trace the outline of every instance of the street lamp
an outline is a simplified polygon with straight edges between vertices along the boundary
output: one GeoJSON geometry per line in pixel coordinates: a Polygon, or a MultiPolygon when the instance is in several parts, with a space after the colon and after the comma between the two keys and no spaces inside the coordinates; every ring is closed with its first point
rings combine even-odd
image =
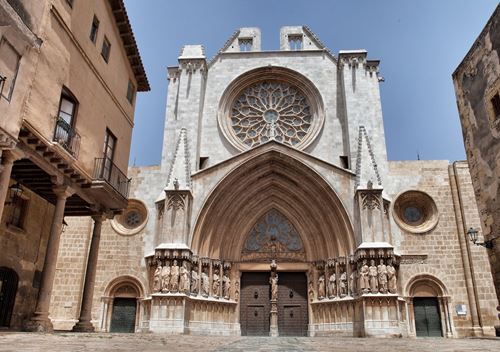
{"type": "Polygon", "coordinates": [[[471,242],[478,246],[482,246],[488,249],[492,249],[493,247],[493,240],[489,240],[482,242],[477,242],[478,230],[477,230],[473,228],[471,226],[467,232],[467,234],[471,242]]]}

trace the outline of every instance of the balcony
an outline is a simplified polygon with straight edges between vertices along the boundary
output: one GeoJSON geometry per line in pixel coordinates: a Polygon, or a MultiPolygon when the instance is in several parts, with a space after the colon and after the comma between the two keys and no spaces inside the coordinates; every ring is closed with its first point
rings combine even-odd
{"type": "Polygon", "coordinates": [[[129,189],[130,181],[124,173],[115,165],[111,159],[106,157],[104,158],[96,158],[94,165],[94,172],[93,176],[94,180],[104,181],[108,184],[125,199],[128,198],[129,189]]]}
{"type": "Polygon", "coordinates": [[[66,122],[63,118],[59,117],[58,118],[55,128],[53,140],[59,144],[69,153],[75,158],[77,158],[80,146],[80,135],[75,131],[71,125],[66,122]]]}

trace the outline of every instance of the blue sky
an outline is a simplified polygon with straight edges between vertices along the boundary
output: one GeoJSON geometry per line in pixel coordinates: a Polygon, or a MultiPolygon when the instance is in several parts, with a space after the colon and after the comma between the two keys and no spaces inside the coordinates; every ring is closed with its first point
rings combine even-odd
{"type": "Polygon", "coordinates": [[[124,0],[152,90],[138,95],[130,161],[131,165],[149,165],[158,164],[161,156],[167,87],[166,66],[176,66],[181,47],[186,44],[203,44],[208,58],[213,56],[237,28],[254,26],[262,29],[262,50],[279,49],[279,28],[286,25],[308,25],[335,54],[340,50],[367,49],[369,58],[381,60],[380,73],[387,80],[380,86],[389,160],[415,160],[418,152],[421,159],[464,160],[465,156],[460,125],[451,75],[477,37],[498,4],[497,0],[354,0],[346,1],[246,0],[187,0],[181,1],[159,0],[124,0]]]}

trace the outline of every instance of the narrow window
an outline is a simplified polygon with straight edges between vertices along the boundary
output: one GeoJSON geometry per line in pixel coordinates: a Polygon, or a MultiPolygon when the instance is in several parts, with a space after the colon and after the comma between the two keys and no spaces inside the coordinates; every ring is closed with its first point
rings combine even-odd
{"type": "Polygon", "coordinates": [[[346,156],[340,156],[340,158],[341,164],[344,169],[348,169],[349,168],[348,161],[348,157],[346,156]]]}
{"type": "Polygon", "coordinates": [[[73,8],[73,4],[74,0],[66,0],[66,1],[70,8],[73,8]]]}
{"type": "Polygon", "coordinates": [[[207,167],[209,157],[200,157],[199,162],[199,170],[201,170],[207,167]]]}
{"type": "Polygon", "coordinates": [[[78,152],[79,138],[74,128],[78,104],[77,100],[71,92],[67,88],[63,87],[60,100],[58,115],[54,133],[54,140],[69,152],[75,156],[78,152]]]}
{"type": "Polygon", "coordinates": [[[67,88],[63,88],[61,95],[59,110],[58,115],[59,119],[64,121],[70,126],[74,126],[74,121],[76,114],[77,102],[73,95],[67,88]]]}
{"type": "Polygon", "coordinates": [[[241,38],[243,39],[239,39],[238,43],[239,43],[240,52],[248,52],[252,50],[252,44],[253,42],[251,38],[241,38]]]}
{"type": "Polygon", "coordinates": [[[111,45],[109,41],[105,35],[104,38],[102,46],[101,54],[105,61],[108,62],[110,53],[111,45]]]}
{"type": "Polygon", "coordinates": [[[103,155],[104,160],[103,167],[103,177],[108,180],[110,180],[112,175],[113,163],[114,156],[116,144],[116,138],[109,129],[106,129],[106,133],[105,137],[103,155]]]}
{"type": "Polygon", "coordinates": [[[291,50],[293,51],[302,50],[302,42],[303,40],[301,35],[290,35],[288,37],[290,49],[291,50]]]}
{"type": "Polygon", "coordinates": [[[24,221],[26,213],[28,200],[18,197],[12,205],[11,219],[9,223],[9,224],[18,228],[23,229],[24,227],[24,221]]]}
{"type": "Polygon", "coordinates": [[[500,119],[500,97],[498,92],[492,97],[491,102],[493,109],[494,114],[496,119],[500,119]]]}
{"type": "Polygon", "coordinates": [[[20,61],[21,57],[17,52],[13,46],[6,40],[3,37],[0,41],[0,93],[6,100],[10,101],[12,96],[19,68],[20,61]]]}
{"type": "Polygon", "coordinates": [[[94,15],[92,23],[89,37],[92,42],[95,43],[96,43],[98,31],[99,25],[99,21],[95,15],[94,15]]]}
{"type": "Polygon", "coordinates": [[[129,80],[128,85],[127,92],[127,96],[126,96],[128,101],[132,104],[135,96],[135,87],[133,83],[129,80]]]}

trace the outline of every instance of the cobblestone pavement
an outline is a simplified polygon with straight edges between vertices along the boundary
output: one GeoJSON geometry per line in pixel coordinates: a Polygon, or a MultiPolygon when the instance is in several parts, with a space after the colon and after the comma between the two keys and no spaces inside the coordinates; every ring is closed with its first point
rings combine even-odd
{"type": "Polygon", "coordinates": [[[101,333],[89,334],[67,333],[43,334],[3,332],[0,336],[0,351],[39,351],[50,352],[109,351],[126,352],[130,351],[147,352],[173,351],[177,352],[188,351],[206,352],[211,351],[248,351],[252,352],[265,351],[340,351],[344,352],[361,351],[379,352],[398,351],[421,352],[430,351],[434,352],[449,351],[479,351],[484,352],[491,351],[500,352],[500,339],[440,339],[436,338],[422,339],[391,339],[318,337],[314,338],[300,337],[280,337],[276,338],[262,337],[233,337],[177,336],[154,334],[107,334],[101,333]]]}

